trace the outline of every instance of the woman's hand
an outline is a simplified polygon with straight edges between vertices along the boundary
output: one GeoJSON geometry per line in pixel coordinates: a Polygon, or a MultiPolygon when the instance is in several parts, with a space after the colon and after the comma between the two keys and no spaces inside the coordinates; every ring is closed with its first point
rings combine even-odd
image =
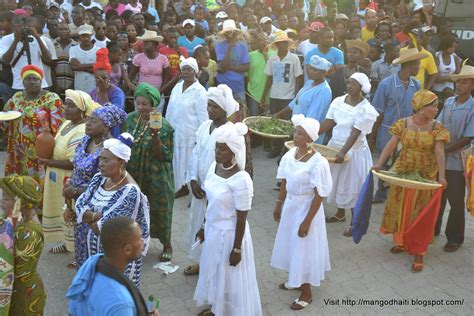
{"type": "Polygon", "coordinates": [[[70,209],[68,209],[63,213],[63,217],[65,222],[68,223],[74,222],[75,220],[76,215],[75,212],[70,209]]]}
{"type": "Polygon", "coordinates": [[[311,222],[307,222],[305,219],[300,225],[298,232],[298,236],[302,238],[306,237],[308,233],[310,228],[311,222]]]}
{"type": "Polygon", "coordinates": [[[448,184],[446,179],[444,178],[439,178],[438,181],[443,187],[445,189],[447,188],[448,184]]]}
{"type": "Polygon", "coordinates": [[[44,164],[45,166],[49,166],[49,164],[48,164],[50,160],[51,159],[46,159],[38,157],[37,158],[37,159],[40,164],[44,164]]]}
{"type": "Polygon", "coordinates": [[[342,152],[340,151],[336,154],[336,158],[334,162],[337,163],[343,163],[346,155],[342,152]]]}
{"type": "Polygon", "coordinates": [[[198,181],[192,180],[191,181],[191,188],[192,192],[196,199],[202,199],[205,197],[205,193],[201,188],[197,182],[198,181]]]}
{"type": "Polygon", "coordinates": [[[202,228],[196,233],[195,239],[196,241],[199,237],[200,241],[201,245],[204,241],[204,229],[202,228]]]}
{"type": "Polygon", "coordinates": [[[108,85],[109,81],[99,76],[95,79],[97,79],[97,87],[100,92],[106,92],[108,88],[108,85]]]}
{"type": "Polygon", "coordinates": [[[277,202],[277,205],[276,203],[275,208],[273,213],[273,217],[276,222],[280,222],[281,216],[282,204],[281,202],[277,202]]]}
{"type": "Polygon", "coordinates": [[[237,253],[233,251],[232,250],[230,256],[229,260],[230,266],[236,266],[240,263],[241,259],[241,253],[237,253]]]}
{"type": "Polygon", "coordinates": [[[378,172],[379,171],[383,168],[382,167],[381,165],[377,163],[377,164],[372,167],[372,170],[374,170],[378,172]]]}

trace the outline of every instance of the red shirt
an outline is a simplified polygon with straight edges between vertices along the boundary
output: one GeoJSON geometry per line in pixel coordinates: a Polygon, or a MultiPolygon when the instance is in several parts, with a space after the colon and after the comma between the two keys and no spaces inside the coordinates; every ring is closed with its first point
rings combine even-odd
{"type": "MultiPolygon", "coordinates": [[[[176,50],[167,46],[164,46],[159,49],[159,53],[167,56],[169,64],[169,66],[168,77],[166,81],[170,80],[179,73],[180,57],[176,50]]],[[[181,55],[185,58],[189,58],[187,50],[183,47],[179,46],[181,55]]]]}

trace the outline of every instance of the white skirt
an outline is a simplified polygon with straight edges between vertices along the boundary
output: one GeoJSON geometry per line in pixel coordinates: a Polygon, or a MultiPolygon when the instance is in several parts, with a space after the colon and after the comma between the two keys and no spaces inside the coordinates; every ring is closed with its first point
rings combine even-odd
{"type": "Polygon", "coordinates": [[[309,196],[296,196],[287,194],[283,207],[280,221],[272,254],[271,263],[273,267],[289,272],[288,285],[292,287],[299,287],[305,283],[309,283],[314,286],[319,286],[321,282],[325,277],[325,273],[331,269],[325,221],[324,208],[322,204],[312,222],[307,236],[303,238],[298,236],[299,227],[305,218],[309,210],[313,197],[309,196]]]}
{"type": "MultiPolygon", "coordinates": [[[[368,146],[361,145],[361,146],[351,149],[350,153],[350,158],[348,161],[341,164],[331,163],[330,166],[333,183],[333,186],[330,194],[327,199],[327,202],[331,204],[336,204],[338,208],[343,208],[345,209],[354,208],[365,180],[373,165],[372,157],[368,146]]],[[[340,149],[329,141],[328,147],[340,149]]]]}
{"type": "Polygon", "coordinates": [[[230,254],[233,248],[235,234],[235,230],[231,230],[219,229],[206,224],[205,236],[200,263],[200,270],[199,277],[194,296],[198,306],[209,304],[214,314],[218,316],[257,316],[262,315],[260,297],[257,283],[253,250],[252,241],[248,223],[247,222],[242,243],[242,247],[241,262],[235,267],[230,266],[229,262],[230,254]]]}
{"type": "Polygon", "coordinates": [[[192,156],[192,152],[195,144],[191,145],[185,146],[185,144],[179,144],[179,142],[174,144],[173,153],[173,168],[175,188],[175,193],[179,191],[186,183],[186,176],[188,168],[190,164],[190,160],[192,156]]]}
{"type": "Polygon", "coordinates": [[[189,217],[187,226],[185,230],[184,239],[184,243],[185,247],[188,251],[188,256],[194,263],[199,263],[202,248],[202,244],[198,245],[195,249],[190,249],[195,242],[195,238],[197,233],[200,229],[204,221],[206,211],[207,207],[207,198],[205,197],[202,199],[196,199],[193,194],[189,211],[189,217]]]}

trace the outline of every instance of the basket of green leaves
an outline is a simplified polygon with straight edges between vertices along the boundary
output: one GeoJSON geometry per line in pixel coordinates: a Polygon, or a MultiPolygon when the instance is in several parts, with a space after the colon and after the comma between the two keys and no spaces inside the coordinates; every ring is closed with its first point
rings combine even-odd
{"type": "Polygon", "coordinates": [[[289,138],[293,132],[294,127],[290,121],[283,120],[270,117],[258,116],[252,116],[244,119],[243,121],[248,127],[252,133],[259,135],[263,137],[270,138],[282,139],[289,138]]]}
{"type": "MultiPolygon", "coordinates": [[[[314,151],[319,153],[329,161],[327,162],[334,163],[336,159],[336,155],[340,152],[336,149],[326,146],[314,143],[312,143],[311,146],[314,151]]],[[[284,144],[287,149],[290,149],[294,147],[294,145],[293,141],[286,141],[284,144]]],[[[344,162],[348,161],[350,157],[346,155],[344,159],[344,162]]]]}
{"type": "Polygon", "coordinates": [[[392,185],[398,186],[406,188],[422,190],[433,190],[438,188],[442,186],[441,184],[435,181],[426,179],[422,177],[419,173],[415,172],[405,173],[397,173],[392,171],[388,171],[380,170],[378,171],[372,170],[373,174],[377,176],[380,179],[392,185]]]}

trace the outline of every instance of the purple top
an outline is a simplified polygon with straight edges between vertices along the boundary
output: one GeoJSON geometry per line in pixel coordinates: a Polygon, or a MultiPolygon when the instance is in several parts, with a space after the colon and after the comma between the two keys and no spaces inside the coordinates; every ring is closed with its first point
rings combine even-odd
{"type": "MultiPolygon", "coordinates": [[[[109,100],[110,101],[106,102],[101,101],[97,94],[97,88],[93,89],[91,93],[92,100],[98,103],[103,106],[106,106],[110,104],[110,103],[114,105],[123,110],[125,110],[125,105],[126,97],[124,92],[118,87],[112,84],[108,90],[108,96],[109,100]]],[[[111,129],[111,133],[113,137],[117,137],[120,133],[120,125],[117,126],[111,129]]]]}
{"type": "MultiPolygon", "coordinates": [[[[240,73],[232,71],[227,71],[223,73],[217,73],[216,81],[220,84],[225,84],[229,86],[234,93],[244,92],[245,90],[244,73],[240,73]]],[[[241,65],[250,63],[250,59],[248,45],[244,42],[237,42],[232,49],[230,59],[230,65],[241,65]]],[[[221,62],[224,58],[226,54],[227,48],[229,45],[227,41],[222,41],[217,43],[216,42],[215,50],[217,58],[217,63],[221,62]]]]}

